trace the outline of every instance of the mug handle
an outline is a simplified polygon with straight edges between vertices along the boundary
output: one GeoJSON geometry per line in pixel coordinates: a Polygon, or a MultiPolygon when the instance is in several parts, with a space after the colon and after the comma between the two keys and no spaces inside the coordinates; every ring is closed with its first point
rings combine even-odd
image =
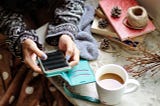
{"type": "Polygon", "coordinates": [[[140,84],[137,80],[133,79],[128,79],[128,82],[127,80],[126,85],[124,93],[125,94],[134,92],[139,88],[140,84]]]}

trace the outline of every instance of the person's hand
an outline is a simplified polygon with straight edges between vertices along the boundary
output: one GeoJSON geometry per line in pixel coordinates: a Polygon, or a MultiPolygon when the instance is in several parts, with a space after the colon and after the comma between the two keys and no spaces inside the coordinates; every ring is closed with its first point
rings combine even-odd
{"type": "Polygon", "coordinates": [[[66,59],[70,61],[69,62],[70,66],[76,66],[74,65],[78,64],[80,56],[80,53],[75,44],[71,38],[72,37],[70,37],[67,35],[62,35],[59,40],[59,44],[58,45],[59,49],[65,52],[66,59]]]}
{"type": "Polygon", "coordinates": [[[31,39],[27,39],[22,43],[22,47],[24,56],[24,63],[30,67],[32,70],[33,68],[33,71],[37,72],[41,74],[42,74],[42,70],[40,68],[37,64],[36,62],[36,58],[37,56],[44,60],[47,59],[47,55],[37,47],[36,43],[32,40],[31,39]]]}

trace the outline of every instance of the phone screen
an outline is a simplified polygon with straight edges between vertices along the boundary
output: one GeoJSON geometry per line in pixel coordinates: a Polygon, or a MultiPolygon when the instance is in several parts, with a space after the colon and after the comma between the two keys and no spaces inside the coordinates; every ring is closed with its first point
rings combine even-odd
{"type": "Polygon", "coordinates": [[[57,51],[49,53],[47,53],[48,58],[46,59],[48,60],[41,60],[42,63],[45,70],[46,71],[54,71],[54,69],[63,68],[64,67],[68,67],[69,66],[67,61],[66,60],[63,52],[58,50],[57,51]]]}

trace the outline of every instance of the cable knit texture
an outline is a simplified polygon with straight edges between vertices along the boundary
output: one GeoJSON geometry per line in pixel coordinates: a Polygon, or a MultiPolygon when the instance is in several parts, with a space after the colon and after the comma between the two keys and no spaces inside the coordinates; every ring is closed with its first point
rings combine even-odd
{"type": "Polygon", "coordinates": [[[11,12],[2,8],[1,6],[0,8],[0,18],[1,16],[0,23],[0,32],[7,36],[9,38],[6,41],[6,42],[9,46],[9,50],[16,56],[22,59],[23,59],[22,47],[21,43],[26,39],[31,39],[36,42],[39,47],[42,48],[42,45],[39,43],[38,36],[35,31],[36,30],[28,30],[26,29],[26,25],[23,19],[23,15],[22,15],[18,13],[11,12]]]}
{"type": "MultiPolygon", "coordinates": [[[[93,21],[94,17],[94,8],[90,5],[86,5],[82,10],[73,16],[73,15],[74,14],[70,15],[72,13],[67,10],[63,13],[65,14],[57,12],[56,11],[56,15],[58,13],[58,16],[61,17],[61,21],[66,21],[71,22],[69,23],[64,23],[56,26],[57,23],[60,22],[60,20],[56,21],[56,23],[49,24],[48,29],[48,33],[46,37],[46,41],[51,45],[56,45],[58,44],[58,40],[56,40],[56,38],[63,34],[66,34],[70,36],[75,42],[77,46],[80,51],[80,57],[89,60],[93,60],[97,59],[98,55],[98,46],[96,41],[92,35],[90,30],[92,21],[93,21]],[[66,19],[65,15],[68,15],[68,19],[66,19]],[[83,11],[83,15],[82,13],[83,11]]],[[[60,8],[57,10],[62,12],[64,10],[60,10],[60,8]]],[[[79,11],[82,7],[79,9],[78,9],[79,11]]]]}
{"type": "Polygon", "coordinates": [[[81,57],[86,59],[89,60],[93,60],[97,59],[99,53],[98,52],[98,46],[96,41],[92,35],[90,31],[92,20],[93,22],[94,16],[94,8],[92,6],[88,5],[86,7],[85,5],[85,10],[83,16],[81,18],[80,22],[78,26],[79,30],[78,34],[75,39],[75,44],[76,42],[77,46],[80,51],[80,55],[81,57]]]}
{"type": "MultiPolygon", "coordinates": [[[[97,44],[90,31],[90,29],[91,23],[94,17],[94,10],[92,6],[85,6],[84,4],[84,0],[65,0],[64,4],[63,4],[59,7],[56,8],[55,13],[53,19],[53,21],[49,23],[47,31],[46,40],[47,43],[51,45],[58,45],[59,38],[62,34],[66,34],[70,36],[73,39],[77,46],[80,51],[80,57],[89,60],[93,60],[97,59],[98,55],[98,48],[97,44]]],[[[23,19],[23,15],[21,14],[8,11],[2,8],[0,8],[0,18],[1,16],[0,23],[0,31],[8,37],[7,43],[9,44],[9,48],[10,50],[14,55],[23,59],[22,46],[21,44],[24,40],[29,38],[36,42],[40,49],[42,46],[39,42],[38,36],[35,31],[36,30],[30,29],[28,30],[25,23],[23,19]]]]}
{"type": "Polygon", "coordinates": [[[84,0],[65,0],[65,5],[61,5],[61,6],[56,8],[55,13],[53,19],[54,21],[49,23],[47,32],[46,41],[48,44],[53,45],[57,45],[58,43],[58,41],[54,39],[59,39],[56,37],[60,37],[62,34],[66,34],[69,35],[74,41],[74,39],[78,32],[78,30],[77,26],[84,11],[84,0]]]}

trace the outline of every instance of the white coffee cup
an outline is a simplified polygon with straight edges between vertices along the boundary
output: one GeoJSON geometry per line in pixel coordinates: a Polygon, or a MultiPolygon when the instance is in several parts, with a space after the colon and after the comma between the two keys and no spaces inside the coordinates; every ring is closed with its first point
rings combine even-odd
{"type": "Polygon", "coordinates": [[[98,94],[100,101],[104,104],[110,105],[114,105],[120,103],[121,99],[124,94],[130,93],[136,91],[139,87],[140,85],[138,81],[134,79],[130,79],[127,77],[129,77],[127,72],[122,66],[114,64],[108,64],[101,67],[97,70],[96,71],[95,75],[96,79],[96,86],[98,94]]]}

